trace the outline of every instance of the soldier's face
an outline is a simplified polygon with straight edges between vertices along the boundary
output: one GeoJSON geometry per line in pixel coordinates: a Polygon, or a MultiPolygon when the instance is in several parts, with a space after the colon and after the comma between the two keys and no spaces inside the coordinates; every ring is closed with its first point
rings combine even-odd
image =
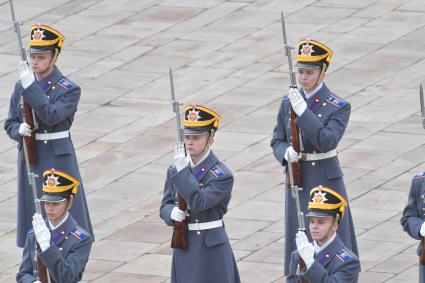
{"type": "Polygon", "coordinates": [[[202,157],[205,152],[206,152],[213,142],[213,138],[210,138],[210,136],[209,132],[205,132],[200,135],[185,135],[186,150],[191,156],[194,160],[199,157],[202,157]]]}
{"type": "Polygon", "coordinates": [[[309,217],[309,228],[312,239],[318,242],[319,245],[324,244],[327,240],[331,238],[334,233],[335,233],[337,228],[337,224],[334,222],[335,218],[332,216],[320,217],[316,217],[313,216],[309,217]]]}
{"type": "Polygon", "coordinates": [[[46,210],[47,217],[52,223],[56,225],[57,224],[61,221],[67,209],[69,202],[69,200],[65,199],[64,201],[58,202],[50,202],[46,201],[44,204],[45,212],[46,210]]]}
{"type": "Polygon", "coordinates": [[[53,60],[53,53],[51,52],[45,52],[41,53],[31,53],[30,56],[30,61],[33,72],[37,74],[41,74],[48,71],[52,60],[53,60]]]}
{"type": "Polygon", "coordinates": [[[318,83],[319,76],[320,78],[321,68],[319,67],[312,69],[307,69],[299,68],[298,71],[298,76],[299,82],[303,89],[307,91],[312,91],[316,85],[320,83],[319,81],[318,83]]]}

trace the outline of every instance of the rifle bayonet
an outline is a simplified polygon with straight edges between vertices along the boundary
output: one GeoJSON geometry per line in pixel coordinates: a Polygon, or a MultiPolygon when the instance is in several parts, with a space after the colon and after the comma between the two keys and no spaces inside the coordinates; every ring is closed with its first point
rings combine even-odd
{"type": "Polygon", "coordinates": [[[281,11],[281,18],[282,30],[284,45],[285,55],[287,56],[288,60],[289,73],[290,77],[290,82],[292,87],[296,87],[297,86],[295,73],[293,70],[292,60],[291,49],[294,49],[288,43],[287,39],[285,22],[284,19],[283,11],[281,11]]]}

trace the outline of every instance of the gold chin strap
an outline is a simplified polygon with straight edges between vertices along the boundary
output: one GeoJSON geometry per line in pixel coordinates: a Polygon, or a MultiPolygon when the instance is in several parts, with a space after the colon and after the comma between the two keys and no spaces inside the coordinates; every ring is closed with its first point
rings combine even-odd
{"type": "Polygon", "coordinates": [[[321,72],[318,79],[315,84],[313,88],[311,89],[315,89],[320,83],[323,79],[324,76],[327,68],[325,67],[327,66],[324,62],[321,69],[321,72]]]}
{"type": "Polygon", "coordinates": [[[70,197],[68,206],[66,211],[68,211],[71,207],[73,203],[74,197],[72,194],[70,197]]]}
{"type": "Polygon", "coordinates": [[[54,55],[51,62],[49,66],[49,68],[51,67],[56,63],[58,56],[59,53],[57,48],[56,47],[54,54],[54,55]]]}

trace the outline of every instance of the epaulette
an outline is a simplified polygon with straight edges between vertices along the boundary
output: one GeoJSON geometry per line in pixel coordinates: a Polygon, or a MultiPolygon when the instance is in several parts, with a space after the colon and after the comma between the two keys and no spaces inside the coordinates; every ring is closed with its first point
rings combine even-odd
{"type": "Polygon", "coordinates": [[[351,255],[346,251],[343,249],[345,248],[341,248],[336,254],[336,256],[340,261],[345,262],[349,260],[350,258],[351,260],[351,255]]]}
{"type": "Polygon", "coordinates": [[[69,89],[73,87],[73,84],[68,80],[64,78],[60,79],[57,83],[57,84],[66,89],[69,89]]]}
{"type": "Polygon", "coordinates": [[[78,226],[71,226],[69,230],[71,235],[73,236],[79,240],[83,239],[87,237],[88,237],[88,233],[80,227],[78,226]]]}
{"type": "Polygon", "coordinates": [[[345,105],[345,101],[341,100],[341,99],[336,97],[332,95],[328,95],[327,100],[326,98],[327,102],[328,102],[333,105],[339,108],[345,105]]]}
{"type": "Polygon", "coordinates": [[[224,171],[216,164],[211,167],[210,171],[215,177],[219,177],[224,176],[225,172],[224,174],[224,171]]]}
{"type": "Polygon", "coordinates": [[[416,174],[413,178],[414,179],[416,179],[425,178],[425,172],[421,172],[423,173],[416,174]]]}

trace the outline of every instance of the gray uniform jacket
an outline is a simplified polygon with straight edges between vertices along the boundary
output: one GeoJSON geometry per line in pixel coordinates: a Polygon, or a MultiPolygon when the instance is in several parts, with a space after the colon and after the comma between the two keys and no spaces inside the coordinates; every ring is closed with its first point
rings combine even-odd
{"type": "MultiPolygon", "coordinates": [[[[3,126],[10,138],[18,142],[18,189],[17,244],[20,248],[24,246],[27,233],[31,227],[32,216],[35,212],[32,191],[28,181],[27,172],[23,158],[22,138],[19,134],[19,127],[22,122],[23,111],[20,104],[22,99],[21,94],[34,110],[39,126],[37,133],[52,133],[70,130],[80,97],[80,87],[64,77],[56,66],[52,73],[47,77],[38,82],[34,82],[31,86],[24,90],[20,82],[16,83],[15,88],[10,100],[9,114],[3,126]]],[[[43,178],[43,172],[52,168],[65,172],[80,181],[79,191],[70,210],[79,224],[93,236],[93,232],[83,187],[73,144],[70,137],[46,141],[42,140],[35,141],[38,160],[38,163],[31,165],[32,172],[40,176],[35,180],[39,198],[41,193],[43,178]]]]}
{"type": "MultiPolygon", "coordinates": [[[[309,153],[324,153],[336,148],[344,133],[347,126],[351,110],[351,105],[335,95],[323,84],[322,88],[307,101],[307,108],[297,120],[297,124],[302,133],[304,152],[309,153]]],[[[301,161],[302,186],[303,190],[300,194],[300,204],[302,210],[306,215],[309,198],[309,193],[312,188],[321,185],[328,187],[336,191],[348,200],[342,172],[337,156],[317,161],[301,161]]],[[[271,144],[275,158],[283,166],[288,166],[284,156],[286,150],[290,145],[291,139],[290,120],[291,103],[286,95],[282,100],[277,118],[277,124],[274,129],[271,144]]],[[[295,203],[288,188],[285,195],[285,275],[287,275],[290,256],[292,251],[296,249],[295,240],[298,224],[295,203]]],[[[350,207],[348,206],[337,233],[345,244],[358,255],[357,245],[350,207]]],[[[287,174],[285,184],[288,184],[287,174]]],[[[303,90],[299,91],[303,94],[303,90]]]]}
{"type": "MultiPolygon", "coordinates": [[[[414,176],[411,185],[408,201],[406,206],[403,211],[402,217],[400,222],[406,232],[414,239],[421,240],[420,229],[425,220],[425,172],[423,172],[414,176]]],[[[425,283],[425,266],[419,264],[419,283],[425,283]]],[[[417,255],[421,257],[422,251],[422,245],[420,241],[417,250],[417,255]]]]}
{"type": "MultiPolygon", "coordinates": [[[[234,180],[231,172],[211,151],[208,157],[194,168],[186,167],[178,173],[174,166],[170,166],[167,171],[167,176],[164,189],[164,194],[160,210],[160,216],[168,226],[174,226],[174,222],[170,217],[173,207],[177,206],[177,191],[181,192],[188,206],[188,213],[191,215],[186,218],[187,223],[206,222],[220,220],[226,212],[231,197],[231,193],[234,180]]],[[[221,227],[199,231],[187,231],[188,250],[174,249],[172,263],[171,282],[178,283],[235,283],[240,282],[238,270],[225,228],[221,227]]]]}
{"type": "Polygon", "coordinates": [[[38,254],[38,256],[49,272],[52,283],[75,283],[81,280],[84,270],[88,260],[92,244],[91,236],[77,224],[70,214],[67,219],[63,224],[52,231],[52,235],[51,246],[43,252],[40,253],[36,252],[36,238],[33,232],[29,232],[23,252],[22,262],[20,266],[19,271],[16,277],[18,283],[30,283],[36,281],[38,272],[36,259],[38,254]]]}
{"type": "MultiPolygon", "coordinates": [[[[358,282],[358,278],[360,270],[360,263],[358,257],[344,245],[338,236],[326,248],[315,255],[315,260],[307,271],[305,267],[301,272],[301,276],[311,283],[353,283],[358,282]]],[[[300,257],[297,251],[292,252],[289,270],[289,274],[287,278],[287,283],[292,283],[299,282],[300,278],[297,274],[300,257]]]]}

